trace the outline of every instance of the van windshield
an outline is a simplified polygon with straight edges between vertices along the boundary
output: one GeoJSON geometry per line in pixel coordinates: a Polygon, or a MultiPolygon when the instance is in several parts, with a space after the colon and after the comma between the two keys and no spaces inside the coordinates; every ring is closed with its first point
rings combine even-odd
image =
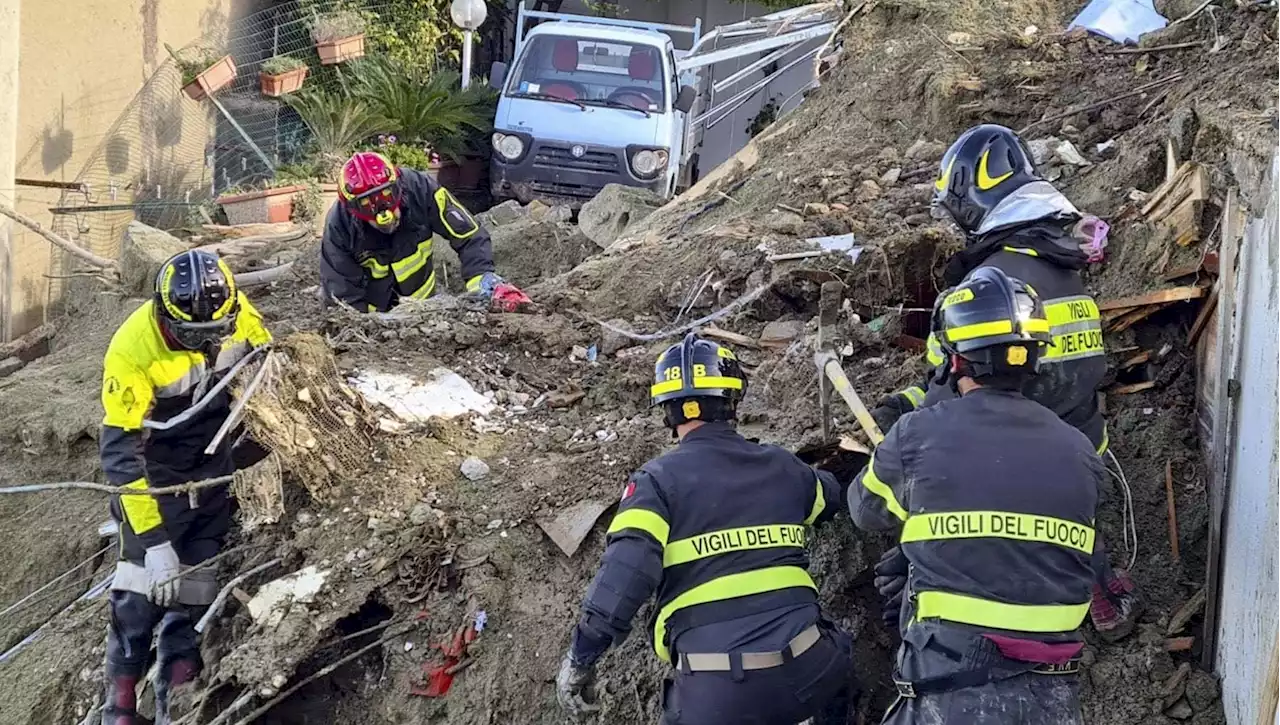
{"type": "Polygon", "coordinates": [[[646,112],[664,110],[666,101],[666,88],[659,47],[648,45],[551,35],[539,35],[529,40],[515,69],[507,89],[508,95],[550,96],[586,105],[624,105],[646,112]]]}

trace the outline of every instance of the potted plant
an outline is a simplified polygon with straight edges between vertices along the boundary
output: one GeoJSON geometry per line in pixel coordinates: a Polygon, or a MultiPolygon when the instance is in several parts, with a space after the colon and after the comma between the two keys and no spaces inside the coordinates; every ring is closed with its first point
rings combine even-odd
{"type": "Polygon", "coordinates": [[[318,17],[311,31],[322,65],[333,65],[364,56],[365,20],[361,15],[353,11],[341,11],[318,17]]]}
{"type": "Polygon", "coordinates": [[[299,90],[302,86],[308,72],[308,66],[302,60],[288,56],[275,56],[263,62],[259,76],[261,91],[264,95],[271,97],[279,97],[299,90]]]}
{"type": "Polygon", "coordinates": [[[231,56],[207,48],[188,49],[179,54],[166,44],[166,48],[175,61],[181,73],[184,93],[193,100],[200,101],[232,83],[237,75],[237,69],[231,56]]]}
{"type": "Polygon", "coordinates": [[[274,223],[290,221],[293,215],[294,197],[307,189],[307,185],[299,183],[294,179],[277,178],[267,182],[262,189],[234,187],[222,193],[216,200],[226,213],[229,224],[234,225],[260,223],[274,223]]]}

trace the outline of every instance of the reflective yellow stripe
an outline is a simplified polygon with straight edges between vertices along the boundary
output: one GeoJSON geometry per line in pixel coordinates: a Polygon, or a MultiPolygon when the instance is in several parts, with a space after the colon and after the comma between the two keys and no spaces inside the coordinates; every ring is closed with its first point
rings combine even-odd
{"type": "Polygon", "coordinates": [[[1059,298],[1046,302],[1045,309],[1053,338],[1052,343],[1045,351],[1041,358],[1042,362],[1057,363],[1081,358],[1101,356],[1105,354],[1101,320],[1096,303],[1087,294],[1063,298],[1059,298]]]}
{"type": "Polygon", "coordinates": [[[376,259],[367,259],[360,262],[360,265],[370,270],[371,276],[375,279],[381,279],[389,276],[391,272],[391,268],[378,262],[376,259]]]}
{"type": "MultiPolygon", "coordinates": [[[[135,534],[143,534],[160,526],[163,522],[156,497],[149,495],[122,495],[120,501],[126,519],[135,534]]],[[[140,478],[126,485],[126,488],[143,491],[148,490],[146,478],[140,478]]]]}
{"type": "Polygon", "coordinates": [[[434,195],[441,222],[450,235],[457,239],[465,239],[475,234],[480,228],[473,218],[445,187],[441,186],[436,191],[434,195]],[[450,205],[463,216],[470,225],[470,230],[457,231],[449,222],[446,212],[450,205]]]}
{"type": "Polygon", "coordinates": [[[1100,320],[1100,313],[1094,300],[1087,296],[1076,296],[1067,298],[1061,298],[1045,301],[1044,307],[1047,319],[1051,327],[1059,327],[1070,323],[1100,320]]]}
{"type": "Polygon", "coordinates": [[[1101,328],[1094,330],[1088,330],[1054,335],[1052,345],[1047,348],[1041,358],[1042,362],[1058,363],[1081,358],[1101,356],[1105,354],[1105,348],[1101,328]]]}
{"type": "Polygon", "coordinates": [[[935,334],[931,332],[928,337],[926,343],[927,348],[926,357],[929,364],[934,367],[938,366],[946,361],[941,348],[940,342],[935,334]]]}
{"type": "Polygon", "coordinates": [[[466,283],[466,290],[469,292],[476,292],[480,291],[483,278],[483,275],[478,275],[469,279],[466,283]]]}
{"type": "Polygon", "coordinates": [[[435,270],[433,270],[426,280],[418,289],[411,293],[411,297],[415,299],[426,299],[433,293],[436,280],[435,270]]]}
{"type": "Polygon", "coordinates": [[[1071,631],[1080,626],[1089,610],[1089,603],[1058,605],[1023,605],[1003,603],[954,593],[935,591],[923,591],[916,595],[916,621],[935,618],[977,626],[1024,632],[1050,633],[1071,631]]]}
{"type": "Polygon", "coordinates": [[[814,503],[808,516],[803,522],[807,525],[812,525],[822,513],[825,509],[826,503],[821,479],[816,479],[816,490],[814,503]]]}
{"type": "Polygon", "coordinates": [[[663,548],[663,567],[670,567],[721,554],[739,551],[784,547],[805,547],[806,531],[804,525],[782,524],[733,528],[715,531],[675,541],[663,548]]]}
{"type": "Polygon", "coordinates": [[[718,346],[717,351],[718,356],[721,357],[732,360],[737,360],[736,355],[729,349],[722,346],[718,346]]]}
{"type": "Polygon", "coordinates": [[[1086,554],[1092,554],[1095,534],[1093,527],[1053,517],[998,511],[959,511],[912,515],[906,520],[900,539],[902,543],[990,537],[1053,544],[1080,551],[1086,554]]]}
{"type": "Polygon", "coordinates": [[[809,574],[803,568],[792,566],[779,566],[723,576],[695,587],[679,595],[660,610],[654,625],[654,645],[657,656],[664,661],[670,662],[670,652],[665,640],[667,620],[678,610],[697,605],[796,587],[808,587],[816,592],[817,588],[809,574]]]}
{"type": "Polygon", "coordinates": [[[943,333],[950,342],[958,342],[983,337],[1004,334],[1011,334],[1013,330],[1012,320],[996,320],[992,321],[955,327],[944,330],[943,333]]]}
{"type": "Polygon", "coordinates": [[[743,389],[743,381],[739,378],[716,376],[706,376],[693,378],[694,388],[710,388],[743,389]]]}
{"type": "Polygon", "coordinates": [[[433,243],[431,239],[427,239],[419,244],[415,253],[403,259],[393,262],[391,266],[397,281],[404,281],[421,269],[427,263],[431,256],[433,243]]]}
{"type": "Polygon", "coordinates": [[[1050,326],[1047,320],[1034,318],[1025,320],[1020,323],[1021,330],[1025,333],[1032,333],[1039,332],[1048,333],[1050,330],[1050,326]]]}
{"type": "Polygon", "coordinates": [[[917,386],[912,386],[900,392],[911,404],[913,408],[918,408],[923,404],[925,397],[925,391],[921,388],[917,386]]]}
{"type": "Polygon", "coordinates": [[[651,397],[670,392],[680,390],[682,386],[682,380],[676,379],[661,382],[651,386],[651,397]]]}
{"type": "Polygon", "coordinates": [[[886,506],[890,513],[901,520],[906,521],[908,517],[906,512],[902,505],[897,501],[892,489],[877,476],[874,470],[875,459],[873,454],[862,477],[862,483],[869,491],[884,500],[886,506]]]}
{"type": "Polygon", "coordinates": [[[626,529],[637,529],[648,534],[658,542],[661,547],[666,547],[669,535],[669,524],[657,513],[646,509],[634,508],[619,512],[612,521],[607,531],[608,535],[626,529]]]}
{"type": "Polygon", "coordinates": [[[1003,251],[1007,252],[1020,254],[1033,257],[1039,257],[1038,253],[1035,249],[1027,248],[1018,248],[1007,246],[1003,247],[1003,251]]]}

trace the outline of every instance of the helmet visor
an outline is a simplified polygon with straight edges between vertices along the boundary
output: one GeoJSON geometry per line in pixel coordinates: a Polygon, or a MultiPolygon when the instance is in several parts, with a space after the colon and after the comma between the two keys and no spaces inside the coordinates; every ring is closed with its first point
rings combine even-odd
{"type": "Polygon", "coordinates": [[[234,332],[236,316],[234,312],[218,320],[207,322],[192,322],[169,319],[165,319],[166,328],[176,342],[184,348],[190,350],[202,350],[219,347],[224,339],[234,332]]]}
{"type": "Polygon", "coordinates": [[[387,224],[391,222],[395,211],[399,209],[401,201],[401,192],[398,182],[393,181],[356,196],[348,201],[348,205],[354,216],[362,220],[379,224],[387,224]]]}

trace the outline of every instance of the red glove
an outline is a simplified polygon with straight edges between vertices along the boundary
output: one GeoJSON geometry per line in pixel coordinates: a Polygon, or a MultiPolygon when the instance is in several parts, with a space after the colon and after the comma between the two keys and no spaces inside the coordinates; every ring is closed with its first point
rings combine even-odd
{"type": "Polygon", "coordinates": [[[526,294],[513,284],[504,282],[494,288],[491,300],[492,307],[503,312],[514,312],[524,306],[533,302],[526,294]]]}

